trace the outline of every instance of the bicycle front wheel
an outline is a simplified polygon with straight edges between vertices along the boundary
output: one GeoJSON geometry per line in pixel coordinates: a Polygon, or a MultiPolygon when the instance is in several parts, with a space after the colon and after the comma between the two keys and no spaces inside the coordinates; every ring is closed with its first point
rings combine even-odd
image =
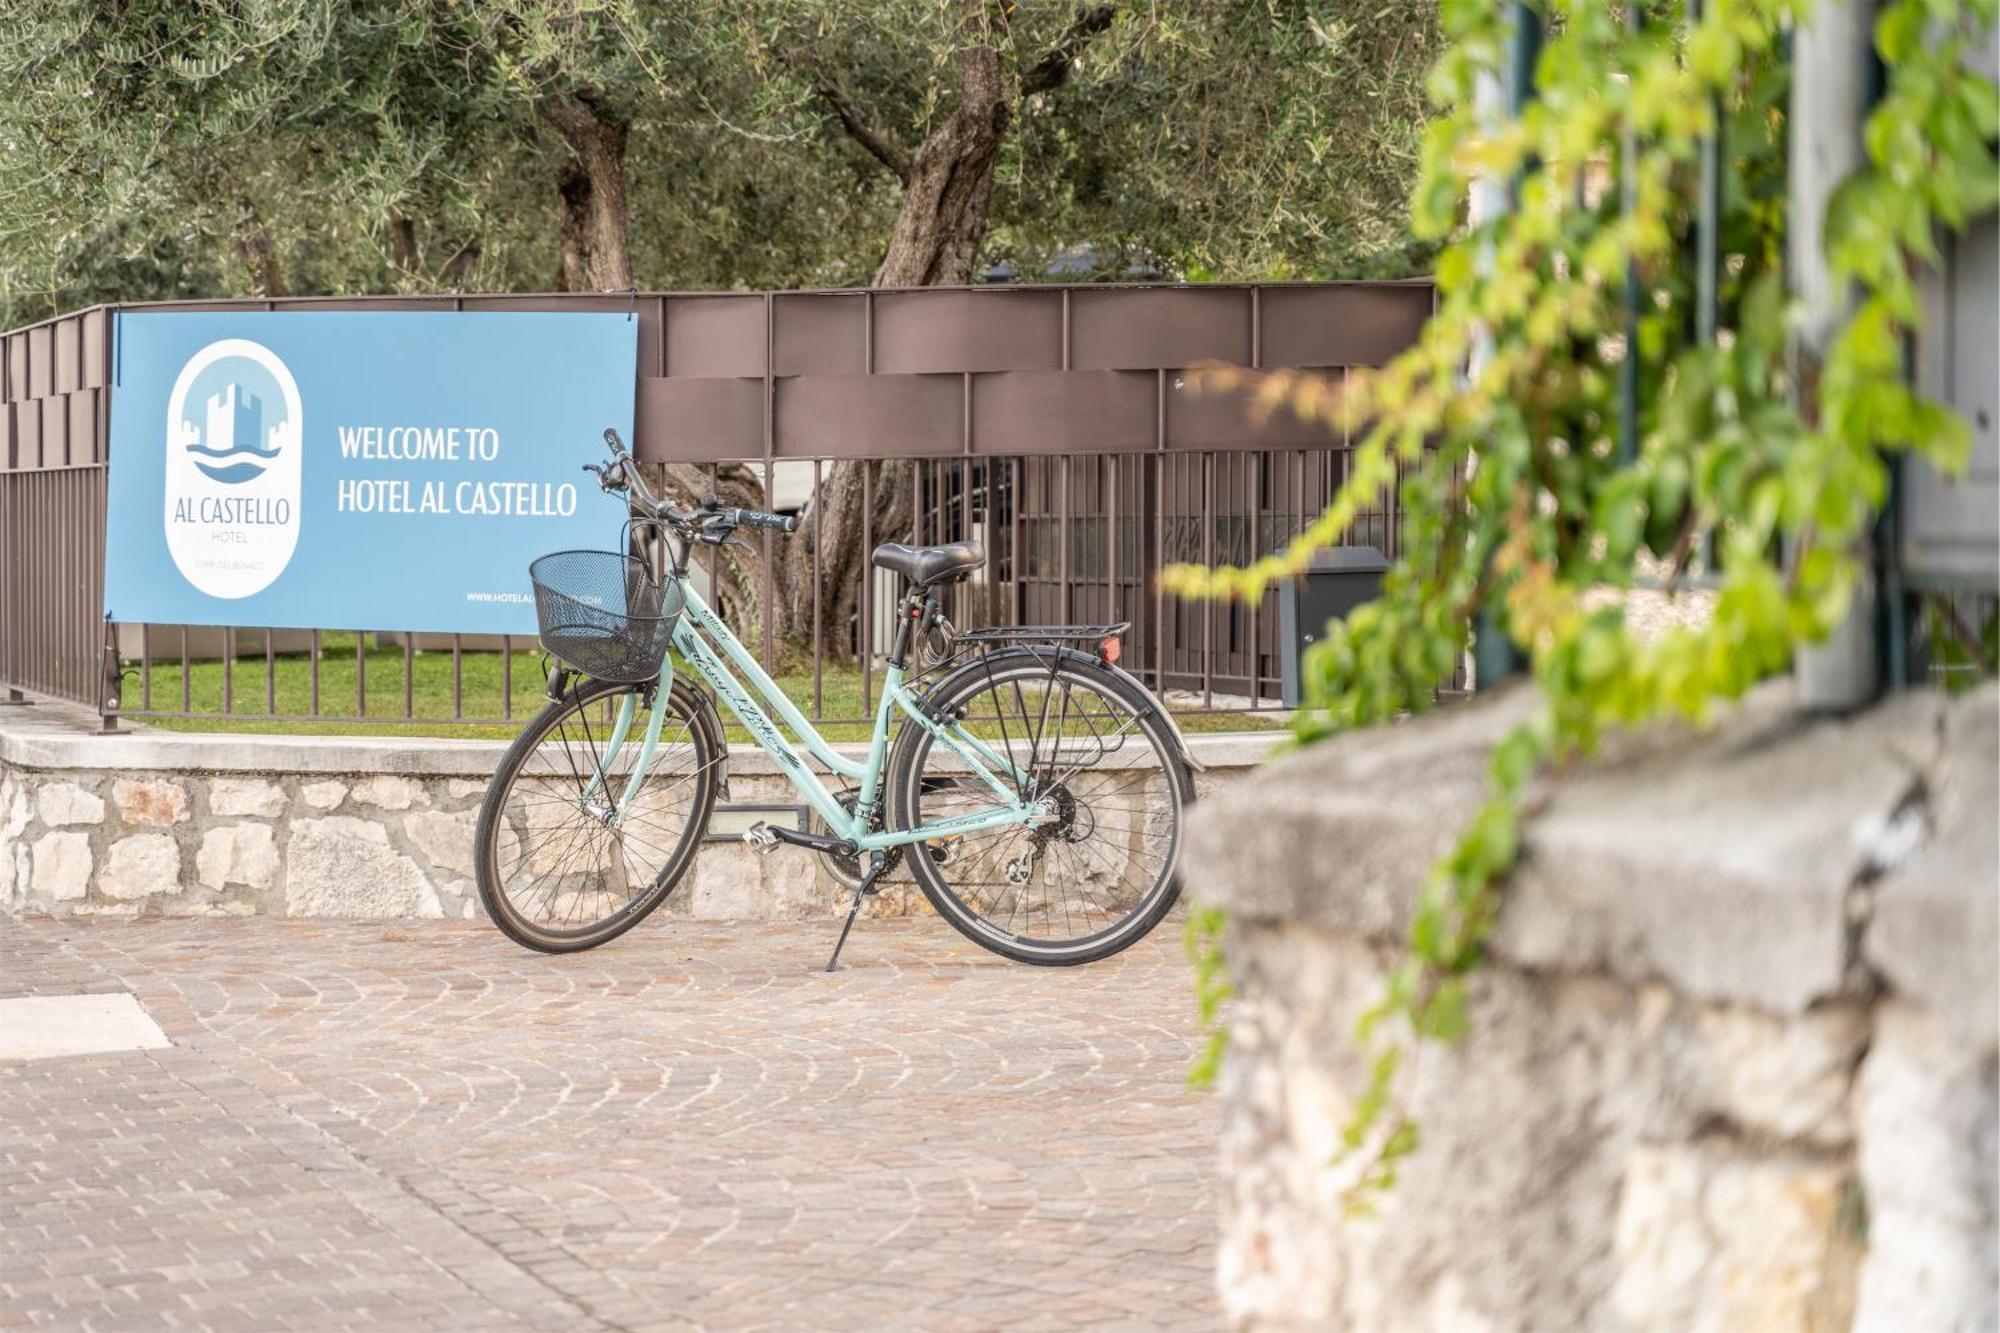
{"type": "Polygon", "coordinates": [[[697,714],[699,700],[691,688],[677,687],[667,695],[658,744],[644,780],[622,812],[617,809],[638,758],[647,719],[643,686],[593,682],[549,705],[511,745],[488,790],[475,831],[475,873],[487,915],[513,941],[543,952],[573,952],[601,945],[633,927],[661,904],[686,873],[707,823],[715,792],[719,745],[697,714]],[[615,721],[627,700],[634,704],[628,734],[615,746],[615,721]]]}
{"type": "MultiPolygon", "coordinates": [[[[1016,649],[973,661],[940,682],[927,701],[933,715],[957,716],[967,732],[1015,770],[1010,783],[1025,800],[1048,802],[1056,817],[1039,827],[1015,826],[926,842],[908,858],[921,888],[940,915],[978,944],[1014,960],[1042,965],[1075,965],[1109,957],[1143,937],[1165,916],[1179,894],[1176,870],[1184,814],[1194,795],[1192,777],[1159,707],[1143,689],[1079,653],[1016,649]]],[[[893,826],[903,828],[991,809],[998,799],[992,787],[926,729],[909,723],[900,734],[890,780],[893,826]]]]}

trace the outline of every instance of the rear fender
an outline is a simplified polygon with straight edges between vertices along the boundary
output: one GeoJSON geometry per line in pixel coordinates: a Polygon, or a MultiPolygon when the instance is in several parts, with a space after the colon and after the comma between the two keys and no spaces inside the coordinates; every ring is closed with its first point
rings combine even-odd
{"type": "MultiPolygon", "coordinates": [[[[1065,660],[1080,666],[1106,671],[1128,686],[1145,705],[1140,711],[1144,716],[1148,711],[1164,723],[1181,760],[1191,773],[1205,772],[1206,768],[1193,754],[1171,712],[1158,697],[1132,674],[1096,655],[1059,647],[1026,645],[1002,650],[987,656],[1000,657],[1026,656],[1044,664],[1051,660],[1052,653],[1057,661],[1065,660]]],[[[964,678],[979,675],[984,669],[984,656],[971,659],[943,676],[928,693],[926,700],[949,696],[964,678]]]]}

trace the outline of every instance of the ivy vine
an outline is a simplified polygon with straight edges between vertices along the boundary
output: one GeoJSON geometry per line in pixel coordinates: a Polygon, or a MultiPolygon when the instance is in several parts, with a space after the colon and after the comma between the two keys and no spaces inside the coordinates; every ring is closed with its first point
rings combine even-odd
{"type": "MultiPolygon", "coordinates": [[[[1866,164],[1839,187],[1824,218],[1827,263],[1855,292],[1816,365],[1798,353],[1783,280],[1788,31],[1808,15],[1810,0],[1709,0],[1698,9],[1653,5],[1643,27],[1598,0],[1549,0],[1533,100],[1500,125],[1475,100],[1475,88],[1507,65],[1507,7],[1484,0],[1443,0],[1448,47],[1431,78],[1438,105],[1413,210],[1418,233],[1446,243],[1437,266],[1438,308],[1415,347],[1338,385],[1304,373],[1211,372],[1272,410],[1360,430],[1345,486],[1288,548],[1244,568],[1174,568],[1166,583],[1184,596],[1250,597],[1295,572],[1399,481],[1406,543],[1377,600],[1360,608],[1308,653],[1298,743],[1425,710],[1464,652],[1470,618],[1487,611],[1526,657],[1537,695],[1533,713],[1490,752],[1486,799],[1425,884],[1400,963],[1356,1032],[1372,1069],[1344,1130],[1354,1205],[1389,1186],[1419,1137],[1396,1076],[1413,1040],[1454,1041],[1466,1031],[1466,979],[1479,965],[1538,776],[1594,748],[1606,730],[1677,717],[1699,721],[1835,629],[1846,613],[1898,451],[1962,469],[1970,443],[1964,422],[1912,388],[1907,345],[1922,316],[1917,273],[1939,259],[1938,237],[1996,204],[1996,88],[1964,63],[1968,45],[1995,19],[1996,0],[1890,0],[1872,34],[1886,79],[1865,126],[1866,164]],[[1695,205],[1702,138],[1716,132],[1724,148],[1714,335],[1696,318],[1695,205]],[[1698,579],[1716,592],[1707,621],[1641,638],[1607,589],[1632,589],[1645,570],[1675,591],[1698,579]],[[1468,224],[1464,206],[1480,178],[1516,181],[1511,210],[1468,224]],[[1621,450],[1619,384],[1633,357],[1639,377],[1637,438],[1621,450]],[[1629,272],[1641,291],[1635,336],[1628,336],[1621,301],[1629,272]]],[[[1222,1038],[1214,1026],[1228,992],[1219,913],[1203,910],[1188,924],[1202,1012],[1214,1035],[1194,1074],[1212,1074],[1222,1038]]]]}

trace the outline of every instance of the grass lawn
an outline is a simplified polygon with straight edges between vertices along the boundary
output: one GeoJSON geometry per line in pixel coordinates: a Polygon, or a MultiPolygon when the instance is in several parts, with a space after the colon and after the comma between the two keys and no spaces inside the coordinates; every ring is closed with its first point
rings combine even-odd
{"type": "MultiPolygon", "coordinates": [[[[408,691],[414,721],[404,721],[405,659],[402,647],[371,647],[365,655],[367,705],[362,718],[303,716],[313,711],[311,654],[276,654],[269,695],[263,656],[238,657],[230,673],[230,711],[224,713],[224,667],[222,661],[192,662],[187,670],[188,707],[209,715],[184,718],[146,718],[136,667],[124,685],[125,710],[147,726],[184,731],[343,735],[426,735],[509,739],[546,703],[540,650],[512,653],[511,685],[513,722],[472,725],[453,722],[453,664],[451,652],[418,652],[411,658],[408,691]],[[258,716],[274,712],[290,717],[258,716]]],[[[822,673],[820,707],[816,709],[811,667],[778,675],[779,684],[808,715],[850,719],[864,717],[862,673],[855,664],[829,662],[822,673]]],[[[319,668],[319,713],[341,715],[355,713],[357,666],[354,633],[324,633],[319,668]]],[[[460,654],[460,713],[471,718],[500,718],[506,691],[505,654],[467,651],[460,654]]],[[[1209,732],[1279,729],[1283,722],[1271,713],[1191,711],[1176,714],[1184,731],[1209,732]]],[[[155,661],[151,671],[152,706],[167,711],[181,708],[181,663],[155,661]]],[[[830,740],[866,740],[870,730],[866,722],[828,722],[821,729],[830,740]]],[[[723,709],[732,741],[749,739],[723,709]]],[[[871,698],[879,698],[881,672],[874,672],[871,698]]]]}

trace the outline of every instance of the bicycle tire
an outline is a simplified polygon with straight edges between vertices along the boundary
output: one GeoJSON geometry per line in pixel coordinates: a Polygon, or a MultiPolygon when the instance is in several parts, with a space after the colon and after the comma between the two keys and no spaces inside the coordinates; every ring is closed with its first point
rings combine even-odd
{"type": "MultiPolygon", "coordinates": [[[[912,855],[906,858],[922,891],[937,913],[969,939],[1010,960],[1041,966],[1072,966],[1095,962],[1114,955],[1146,936],[1172,908],[1179,896],[1178,862],[1182,825],[1195,794],[1192,775],[1162,707],[1141,685],[1100,665],[1095,658],[1068,650],[1021,648],[993,653],[958,668],[938,683],[927,696],[926,707],[934,711],[964,708],[968,699],[999,686],[1034,680],[1078,684],[1122,705],[1131,733],[1144,737],[1152,752],[1152,764],[1123,764],[1117,772],[1161,774],[1172,815],[1170,837],[1155,876],[1128,912],[1103,927],[1067,941],[1035,937],[992,920],[951,883],[954,855],[912,855]]],[[[912,721],[899,732],[889,768],[890,815],[893,828],[914,828],[922,822],[926,786],[935,794],[940,775],[925,773],[925,760],[935,751],[932,733],[912,721]]],[[[1010,747],[1020,738],[1008,736],[1010,747]]]]}
{"type": "MultiPolygon", "coordinates": [[[[594,842],[580,845],[576,840],[588,831],[588,819],[578,819],[559,861],[544,865],[542,874],[558,871],[550,902],[566,875],[600,867],[608,879],[630,874],[637,845],[665,852],[656,871],[615,910],[598,919],[558,929],[531,920],[506,889],[502,831],[522,850],[513,864],[534,869],[536,852],[532,803],[510,808],[510,797],[544,742],[570,717],[581,717],[588,735],[588,709],[646,687],[595,680],[546,706],[508,747],[483,799],[474,836],[475,880],[487,916],[508,937],[524,947],[546,953],[573,953],[606,944],[639,924],[665,901],[689,870],[712,811],[721,756],[720,741],[704,719],[704,702],[692,687],[677,680],[671,690],[656,763],[641,799],[665,771],[686,774],[682,781],[692,783],[682,825],[671,848],[603,826],[618,850],[615,862],[594,842]],[[657,762],[685,747],[672,770],[662,770],[657,762]],[[589,847],[580,868],[572,862],[580,847],[589,847]]],[[[563,788],[579,777],[587,762],[573,754],[565,756],[567,772],[550,764],[549,781],[563,788]]],[[[634,732],[645,723],[643,709],[634,720],[634,732]]],[[[561,805],[563,800],[536,798],[541,804],[561,805]]],[[[637,746],[636,733],[625,744],[637,746]]]]}

